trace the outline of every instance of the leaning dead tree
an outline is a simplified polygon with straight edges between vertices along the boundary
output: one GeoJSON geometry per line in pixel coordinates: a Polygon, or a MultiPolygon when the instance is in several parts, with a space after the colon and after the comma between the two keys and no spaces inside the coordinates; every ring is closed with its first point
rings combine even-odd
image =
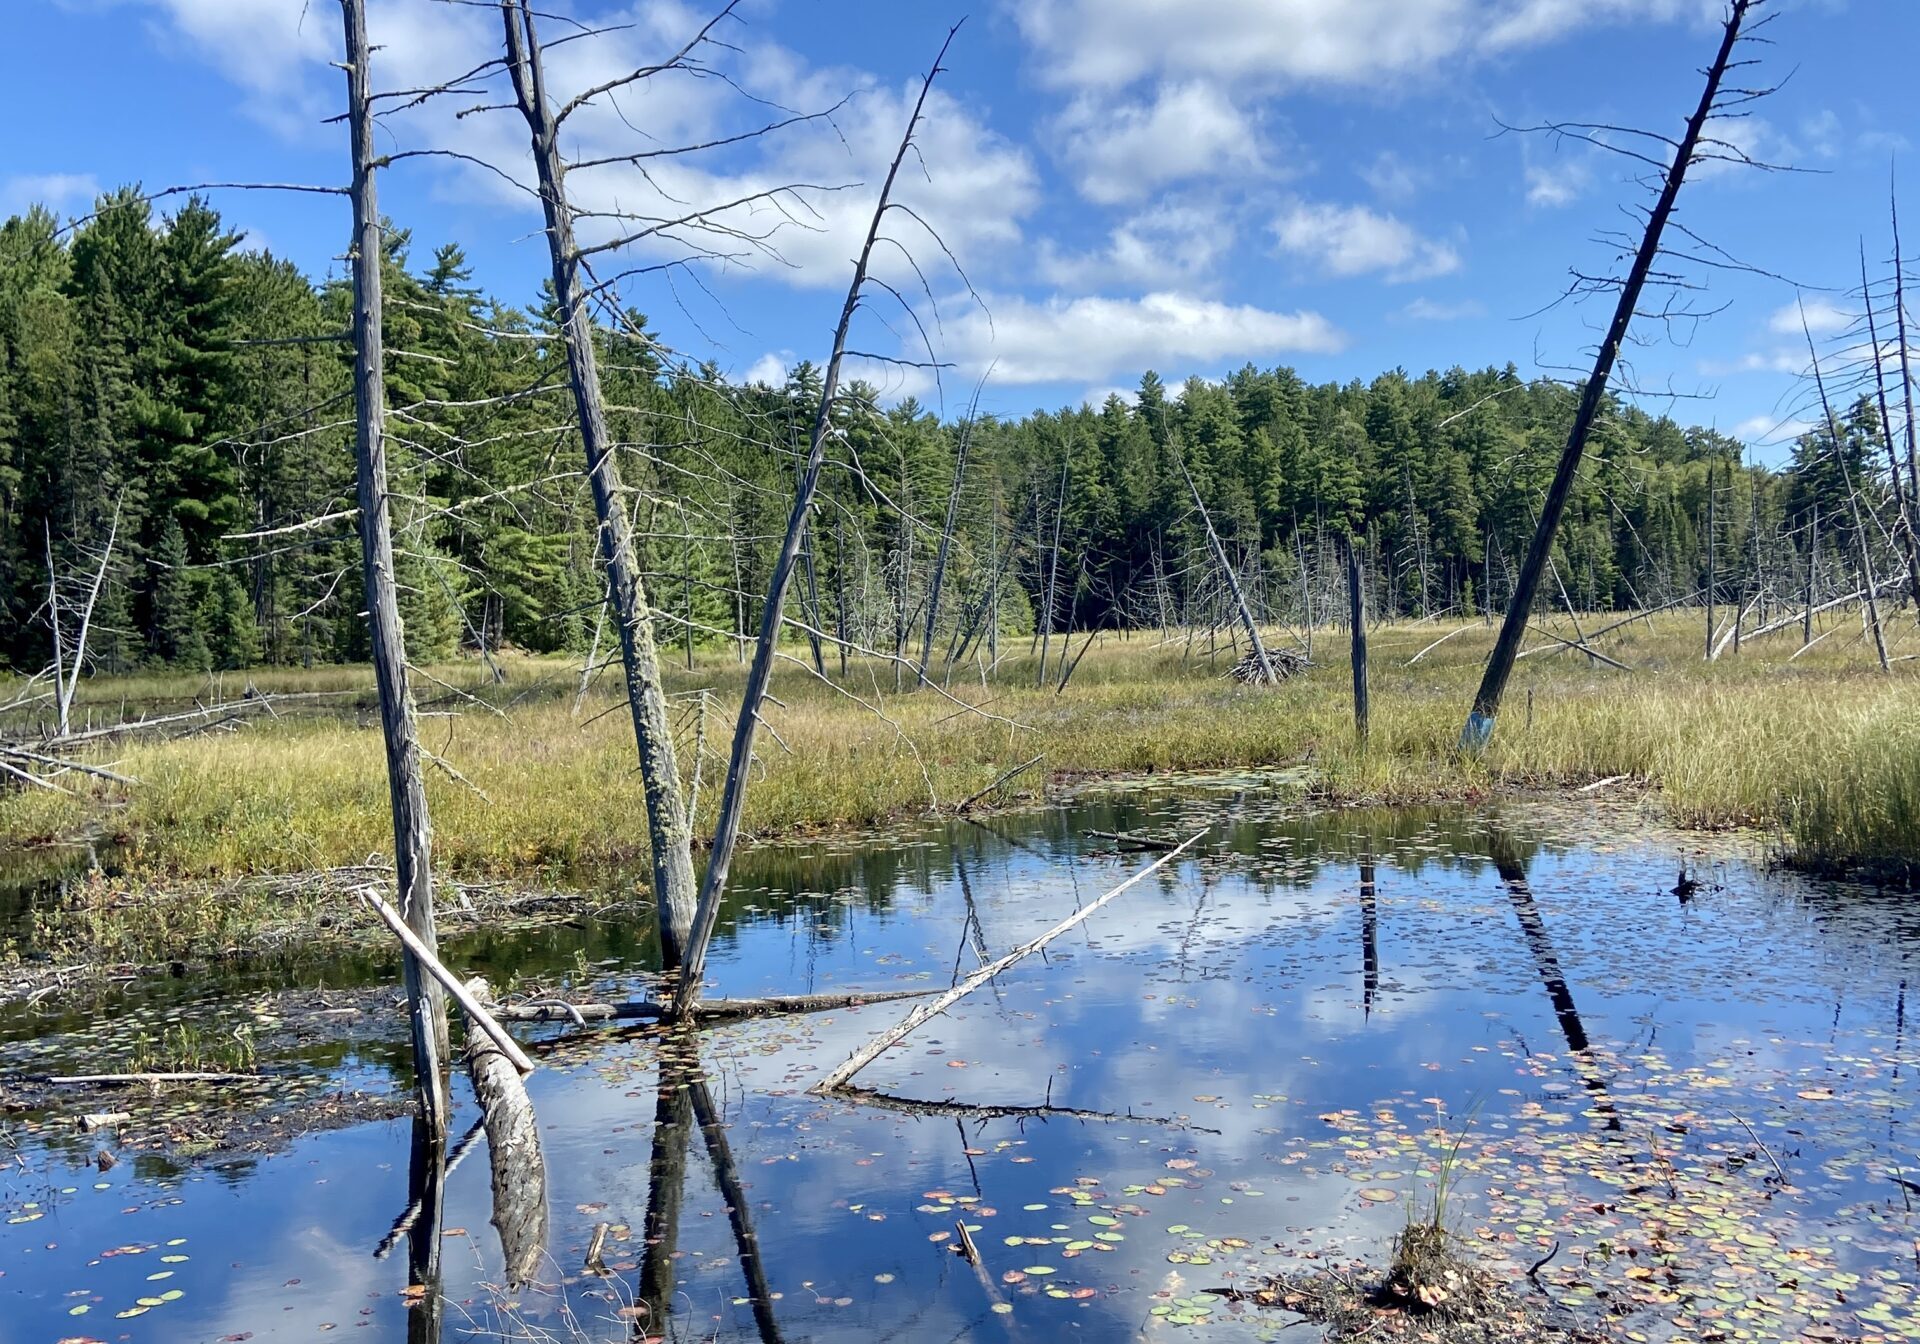
{"type": "MultiPolygon", "coordinates": [[[[375,150],[370,67],[364,0],[342,0],[349,129],[353,165],[352,326],[354,346],[355,454],[363,578],[394,829],[397,891],[406,926],[428,951],[436,944],[432,885],[430,828],[417,719],[409,685],[395,574],[388,484],[381,268],[383,253],[375,177],[379,160],[375,150]]],[[[421,958],[409,950],[403,961],[420,1110],[435,1132],[444,1136],[447,1116],[447,1018],[441,988],[427,975],[421,958]]]]}
{"type": "MultiPolygon", "coordinates": [[[[1671,149],[1672,159],[1663,165],[1651,155],[1607,142],[1595,126],[1553,127],[1660,168],[1664,175],[1628,275],[1622,280],[1596,281],[1595,288],[1619,288],[1619,297],[1611,323],[1602,340],[1509,603],[1506,615],[1460,738],[1461,750],[1478,753],[1489,743],[1506,686],[1526,632],[1561,520],[1577,477],[1591,430],[1602,408],[1614,368],[1662,252],[1662,242],[1689,171],[1705,157],[1750,162],[1742,152],[1709,134],[1708,122],[1717,116],[1739,115],[1736,109],[1764,95],[1766,89],[1723,88],[1729,71],[1746,63],[1733,59],[1749,16],[1765,0],[1733,0],[1698,104],[1679,140],[1644,132],[1637,133],[1671,149]]],[[[1674,277],[1662,274],[1658,281],[1671,285],[1674,277]]]]}
{"type": "Polygon", "coordinates": [[[584,260],[576,238],[559,138],[566,119],[598,97],[671,66],[651,67],[573,98],[556,110],[549,97],[534,11],[526,0],[500,0],[508,70],[516,106],[527,126],[546,228],[554,291],[598,529],[599,544],[620,651],[646,804],[654,891],[664,967],[671,972],[684,961],[695,916],[697,894],[691,855],[691,827],[681,791],[674,741],[659,664],[651,610],[642,578],[619,464],[606,416],[591,319],[582,274],[584,260]]]}
{"type": "Polygon", "coordinates": [[[1250,647],[1249,660],[1257,676],[1257,684],[1275,684],[1281,679],[1262,639],[1255,619],[1237,575],[1215,530],[1201,494],[1186,465],[1183,454],[1176,451],[1174,455],[1189,490],[1206,535],[1210,551],[1222,579],[1230,591],[1240,621],[1248,637],[1250,647]]]}
{"type": "Polygon", "coordinates": [[[852,320],[865,300],[874,252],[895,203],[891,197],[901,166],[912,149],[932,87],[959,26],[949,32],[923,81],[899,145],[886,173],[840,314],[782,544],[775,560],[762,608],[760,628],[735,728],[721,803],[688,950],[672,1000],[672,1017],[684,1021],[699,996],[706,953],[716,925],[733,854],[737,844],[758,729],[784,620],[784,607],[816,499],[829,439],[837,433],[833,419],[852,320]]]}

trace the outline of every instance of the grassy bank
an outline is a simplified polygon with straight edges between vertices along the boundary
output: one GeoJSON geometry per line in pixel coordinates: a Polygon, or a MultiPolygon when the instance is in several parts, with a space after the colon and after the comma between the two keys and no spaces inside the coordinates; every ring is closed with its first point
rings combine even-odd
{"type": "MultiPolygon", "coordinates": [[[[1064,694],[1034,687],[1034,662],[1010,657],[989,685],[956,674],[951,698],[932,691],[895,695],[890,668],[856,664],[840,691],[785,669],[759,745],[765,771],[748,793],[747,828],[760,836],[869,824],[958,801],[1034,755],[1056,776],[1311,764],[1317,789],[1332,801],[1418,801],[1510,786],[1559,787],[1624,775],[1653,785],[1670,820],[1689,827],[1762,826],[1811,864],[1906,868],[1920,849],[1920,684],[1902,663],[1888,677],[1844,627],[1796,660],[1797,629],[1705,665],[1697,617],[1679,615],[1611,633],[1600,646],[1637,670],[1630,675],[1570,652],[1522,660],[1492,748],[1482,761],[1461,761],[1452,748],[1494,632],[1483,624],[1390,626],[1373,634],[1373,741],[1364,751],[1353,740],[1344,641],[1322,631],[1312,672],[1273,690],[1244,689],[1219,676],[1233,659],[1144,635],[1104,640],[1085,657],[1064,694]],[[1414,653],[1455,628],[1460,632],[1410,666],[1414,653]],[[955,698],[981,703],[988,717],[964,711],[955,698]]],[[[364,862],[391,849],[382,761],[363,668],[253,676],[261,689],[361,691],[239,732],[115,748],[115,767],[140,779],[138,787],[74,782],[81,797],[17,791],[0,798],[0,835],[27,844],[96,824],[125,843],[135,871],[160,878],[290,873],[364,862]]],[[[487,700],[489,708],[422,681],[425,743],[472,785],[437,771],[429,780],[437,854],[446,872],[473,877],[528,877],[641,858],[646,839],[628,721],[608,675],[575,707],[576,672],[557,661],[510,660],[505,686],[488,685],[477,664],[435,669],[437,679],[487,700]]],[[[698,801],[702,828],[712,815],[742,669],[728,656],[711,656],[670,676],[675,693],[710,690],[698,801]]],[[[205,682],[149,680],[88,686],[97,712],[206,693],[205,682]]],[[[682,715],[682,764],[691,786],[700,710],[690,697],[682,715]]]]}

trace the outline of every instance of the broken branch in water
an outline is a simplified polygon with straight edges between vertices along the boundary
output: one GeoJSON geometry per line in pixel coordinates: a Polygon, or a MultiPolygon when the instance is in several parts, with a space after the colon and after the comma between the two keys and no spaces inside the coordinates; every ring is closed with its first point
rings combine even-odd
{"type": "Polygon", "coordinates": [[[362,898],[380,917],[421,964],[457,1001],[472,1023],[489,1037],[522,1074],[534,1072],[536,1065],[463,983],[448,970],[394,909],[370,887],[360,889],[362,898]]]}
{"type": "MultiPolygon", "coordinates": [[[[761,1016],[805,1013],[855,1007],[870,1003],[931,995],[936,989],[914,989],[859,993],[833,993],[703,1001],[695,1005],[692,1015],[697,1022],[713,1022],[761,1016]]],[[[498,1006],[492,1010],[497,1018],[512,1021],[571,1021],[581,1026],[590,1021],[661,1021],[672,1016],[669,1007],[648,1001],[576,1004],[549,1000],[539,1000],[523,1004],[498,1006]]]]}
{"type": "Polygon", "coordinates": [[[880,1034],[809,1090],[824,1095],[844,1086],[856,1073],[919,1026],[1061,934],[1071,930],[1108,903],[1178,857],[1208,834],[1204,828],[1145,868],[1035,938],[985,966],[932,1001],[915,1008],[895,1026],[880,1034]]]}
{"type": "Polygon", "coordinates": [[[133,1086],[153,1084],[196,1082],[240,1082],[257,1080],[261,1075],[250,1073],[220,1072],[149,1072],[145,1073],[117,1073],[61,1076],[26,1076],[15,1078],[14,1082],[50,1086],[133,1086]]]}
{"type": "Polygon", "coordinates": [[[1127,833],[1090,829],[1084,833],[1089,838],[1108,840],[1115,843],[1123,849],[1128,849],[1153,852],[1167,852],[1175,850],[1178,842],[1134,835],[1127,833]]]}
{"type": "Polygon", "coordinates": [[[1218,1130],[1192,1124],[1182,1119],[1082,1109],[1048,1104],[1034,1105],[1000,1105],[971,1103],[951,1100],[928,1100],[895,1096],[868,1088],[847,1086],[840,1089],[839,1094],[852,1103],[909,1114],[973,1120],[1018,1119],[1068,1119],[1091,1122],[1119,1124],[1137,1122],[1216,1135],[1218,1130]]]}
{"type": "Polygon", "coordinates": [[[963,813],[975,803],[1045,759],[1045,754],[1041,753],[1003,773],[984,788],[971,795],[957,805],[955,811],[963,813]]]}

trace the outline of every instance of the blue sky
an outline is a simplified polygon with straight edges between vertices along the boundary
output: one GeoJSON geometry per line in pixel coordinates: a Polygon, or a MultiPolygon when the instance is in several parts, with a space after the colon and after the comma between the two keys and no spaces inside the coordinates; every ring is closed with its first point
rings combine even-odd
{"type": "MultiPolygon", "coordinates": [[[[1315,380],[1512,361],[1529,374],[1583,363],[1605,304],[1543,309],[1575,268],[1605,270],[1614,254],[1595,238],[1645,195],[1617,155],[1497,129],[1556,118],[1679,131],[1717,37],[1720,0],[876,0],[743,0],[710,60],[728,79],[669,75],[575,119],[575,157],[620,155],[736,133],[783,109],[838,112],[741,148],[652,160],[651,181],[621,164],[575,174],[576,199],[609,212],[680,213],[653,193],[705,205],[803,181],[825,188],[726,216],[759,241],[719,243],[728,258],[635,279],[622,293],[677,348],[743,376],[824,353],[873,194],[921,71],[951,23],[965,17],[903,194],[956,254],[972,291],[934,243],[902,217],[896,229],[926,280],[888,249],[882,272],[920,311],[946,372],[867,365],[867,377],[957,415],[988,368],[983,407],[1013,413],[1100,398],[1154,366],[1166,381],[1285,362],[1315,380]]],[[[101,186],[231,180],[337,183],[345,179],[345,136],[322,121],[341,107],[334,0],[37,0],[12,17],[15,103],[43,115],[0,159],[0,209],[39,199],[74,212],[101,186]]],[[[1888,255],[1888,167],[1909,148],[1904,64],[1920,45],[1920,8],[1905,0],[1773,0],[1762,78],[1793,78],[1727,135],[1757,157],[1812,171],[1778,175],[1720,166],[1688,186],[1682,220],[1744,261],[1804,284],[1817,331],[1842,340],[1862,234],[1874,259],[1888,255]]],[[[1699,271],[1713,319],[1665,331],[1633,355],[1639,384],[1689,394],[1674,413],[1742,435],[1770,460],[1794,430],[1800,350],[1792,286],[1756,276],[1699,271]]],[[[421,260],[435,242],[459,241],[490,291],[528,300],[546,266],[533,202],[501,176],[449,159],[412,159],[382,174],[383,208],[413,231],[421,260]]],[[[487,7],[430,0],[370,0],[380,87],[411,87],[456,75],[498,49],[497,18],[487,7]]],[[[687,0],[546,0],[545,8],[623,30],[556,50],[552,77],[563,93],[670,52],[708,16],[687,0]]],[[[218,199],[233,224],[316,275],[336,270],[346,231],[345,202],[325,197],[229,192],[218,199]]],[[[524,133],[510,113],[451,114],[481,95],[396,117],[382,131],[387,148],[452,147],[524,179],[524,133]]],[[[880,355],[917,356],[911,320],[876,304],[855,343],[880,355]]],[[[684,258],[695,236],[632,257],[633,266],[684,258]]]]}

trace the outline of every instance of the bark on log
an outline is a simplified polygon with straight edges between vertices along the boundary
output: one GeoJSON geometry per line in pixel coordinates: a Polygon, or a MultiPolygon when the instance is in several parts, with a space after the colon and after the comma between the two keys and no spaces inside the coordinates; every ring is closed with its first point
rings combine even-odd
{"type": "MultiPolygon", "coordinates": [[[[486,1033],[469,1033],[465,1055],[475,1095],[483,1108],[489,1150],[493,1206],[492,1221],[500,1236],[508,1286],[517,1288],[531,1280],[545,1254],[549,1219],[545,1162],[539,1138],[537,1118],[516,1061],[486,1033]]],[[[463,987],[471,997],[476,989],[484,993],[484,982],[476,980],[463,987]]]]}
{"type": "MultiPolygon", "coordinates": [[[[763,1016],[806,1013],[856,1007],[871,1003],[927,996],[939,991],[927,989],[863,992],[710,1000],[693,1005],[692,1019],[702,1022],[715,1022],[763,1016]]],[[[589,1003],[537,1002],[493,1007],[493,1016],[506,1021],[659,1021],[671,1018],[671,1006],[645,1001],[615,1003],[589,1003]]]]}

